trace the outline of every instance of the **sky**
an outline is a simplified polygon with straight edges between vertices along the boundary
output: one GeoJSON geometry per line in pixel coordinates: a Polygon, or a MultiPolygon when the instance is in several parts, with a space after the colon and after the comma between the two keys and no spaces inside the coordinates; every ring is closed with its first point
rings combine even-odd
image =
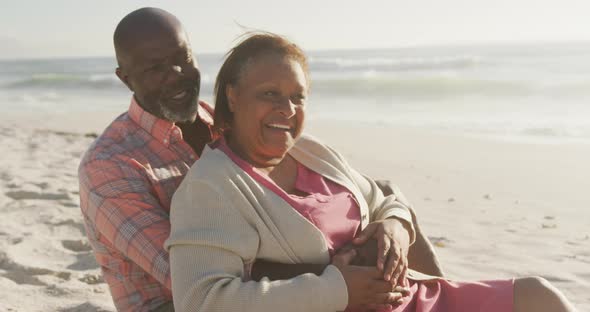
{"type": "Polygon", "coordinates": [[[378,48],[390,48],[411,46],[519,42],[590,41],[590,0],[361,0],[305,0],[291,1],[269,0],[229,0],[155,1],[107,0],[95,1],[65,0],[40,1],[20,0],[0,0],[0,59],[113,56],[112,34],[119,20],[134,9],[146,6],[160,7],[176,15],[185,25],[196,53],[227,51],[245,28],[271,31],[286,36],[307,50],[378,48]]]}

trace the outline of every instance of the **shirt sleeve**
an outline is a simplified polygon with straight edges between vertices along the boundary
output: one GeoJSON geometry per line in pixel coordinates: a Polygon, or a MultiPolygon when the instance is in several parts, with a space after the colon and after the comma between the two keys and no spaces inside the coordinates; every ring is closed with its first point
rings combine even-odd
{"type": "Polygon", "coordinates": [[[87,224],[99,240],[108,242],[111,247],[136,264],[166,287],[171,290],[169,262],[168,254],[162,245],[168,237],[170,232],[170,226],[168,214],[154,195],[154,191],[148,179],[141,172],[141,165],[119,160],[93,160],[81,165],[79,170],[81,205],[87,224]]]}

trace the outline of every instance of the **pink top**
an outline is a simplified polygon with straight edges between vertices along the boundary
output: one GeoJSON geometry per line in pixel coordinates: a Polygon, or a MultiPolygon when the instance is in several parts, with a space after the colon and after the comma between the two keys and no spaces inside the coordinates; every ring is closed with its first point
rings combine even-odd
{"type": "Polygon", "coordinates": [[[297,162],[297,174],[295,189],[308,195],[302,196],[288,194],[271,180],[268,175],[259,170],[233,152],[227,145],[223,138],[212,144],[212,148],[217,148],[222,151],[243,170],[258,182],[282,198],[304,217],[317,227],[324,235],[331,255],[337,250],[352,240],[360,227],[360,209],[352,193],[346,188],[326,178],[297,162]]]}
{"type": "MultiPolygon", "coordinates": [[[[288,194],[279,187],[265,174],[235,154],[226,144],[225,140],[221,138],[211,145],[212,148],[218,148],[223,152],[242,169],[258,182],[280,196],[304,217],[316,226],[324,235],[331,255],[355,236],[360,226],[360,209],[353,196],[346,188],[326,178],[297,162],[297,176],[295,188],[307,194],[306,196],[299,196],[288,194]]],[[[513,310],[513,279],[503,280],[470,282],[455,282],[441,279],[427,282],[409,281],[410,296],[406,298],[402,304],[391,309],[383,309],[378,311],[397,312],[440,312],[463,311],[500,312],[513,310]]],[[[363,307],[348,307],[345,312],[353,312],[366,311],[363,307]]]]}

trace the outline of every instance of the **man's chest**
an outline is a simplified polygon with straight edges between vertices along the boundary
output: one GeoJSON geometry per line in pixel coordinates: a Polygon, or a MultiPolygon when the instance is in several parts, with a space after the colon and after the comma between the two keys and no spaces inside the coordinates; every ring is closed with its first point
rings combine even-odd
{"type": "Polygon", "coordinates": [[[198,157],[194,151],[185,142],[183,146],[171,145],[167,148],[163,149],[151,149],[140,155],[136,155],[136,160],[149,183],[151,187],[152,195],[158,200],[160,205],[169,213],[171,200],[174,193],[198,157]]]}

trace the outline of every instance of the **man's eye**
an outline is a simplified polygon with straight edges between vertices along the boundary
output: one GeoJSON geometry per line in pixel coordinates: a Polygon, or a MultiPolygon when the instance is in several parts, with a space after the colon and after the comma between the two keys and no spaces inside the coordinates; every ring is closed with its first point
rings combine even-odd
{"type": "Polygon", "coordinates": [[[164,64],[157,64],[150,67],[145,71],[148,72],[163,72],[167,70],[166,65],[164,64]]]}
{"type": "Polygon", "coordinates": [[[278,95],[278,93],[274,91],[265,91],[264,94],[265,96],[269,96],[270,97],[278,95]]]}

